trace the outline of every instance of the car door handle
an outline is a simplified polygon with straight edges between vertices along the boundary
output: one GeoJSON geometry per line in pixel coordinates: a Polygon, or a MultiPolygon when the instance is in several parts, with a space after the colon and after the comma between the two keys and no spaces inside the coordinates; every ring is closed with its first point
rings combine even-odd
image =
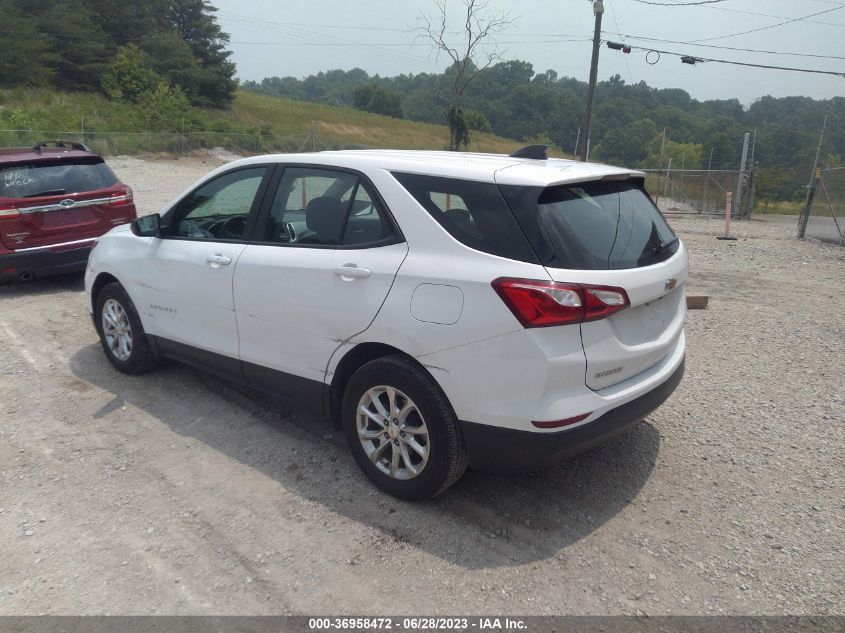
{"type": "Polygon", "coordinates": [[[335,274],[340,276],[345,279],[366,278],[370,277],[372,272],[371,269],[359,267],[354,264],[344,264],[346,265],[335,267],[334,272],[335,274]]]}
{"type": "Polygon", "coordinates": [[[210,255],[206,258],[206,262],[211,265],[212,268],[216,268],[221,266],[225,266],[231,264],[232,259],[228,257],[221,254],[213,254],[215,255],[210,255]]]}

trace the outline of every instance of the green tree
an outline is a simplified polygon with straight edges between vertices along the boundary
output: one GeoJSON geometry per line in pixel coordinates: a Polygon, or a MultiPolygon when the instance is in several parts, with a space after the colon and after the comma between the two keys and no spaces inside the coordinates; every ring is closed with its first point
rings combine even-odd
{"type": "Polygon", "coordinates": [[[464,115],[467,127],[471,131],[476,131],[484,133],[488,133],[492,132],[492,127],[490,122],[482,112],[476,110],[464,109],[464,115]]]}
{"type": "Polygon", "coordinates": [[[175,30],[159,30],[139,44],[139,48],[145,52],[150,66],[159,75],[173,84],[180,86],[191,102],[196,103],[200,100],[201,79],[203,72],[201,65],[191,48],[175,30]]]}
{"type": "Polygon", "coordinates": [[[157,89],[162,82],[162,78],[153,68],[152,58],[134,44],[130,44],[120,48],[115,58],[103,74],[101,84],[103,90],[108,97],[112,99],[139,103],[144,96],[157,89]]]}
{"type": "Polygon", "coordinates": [[[0,30],[0,86],[40,86],[49,83],[54,74],[53,64],[54,56],[52,52],[49,38],[39,31],[36,20],[19,10],[11,0],[0,0],[0,15],[4,16],[0,30]]]}
{"type": "Polygon", "coordinates": [[[191,106],[186,96],[180,87],[161,81],[153,91],[144,93],[140,98],[138,103],[147,118],[147,125],[162,132],[175,132],[181,128],[182,121],[187,115],[191,106]]]}
{"type": "Polygon", "coordinates": [[[379,85],[374,83],[368,83],[360,86],[354,91],[353,104],[356,109],[398,118],[403,118],[403,114],[399,95],[390,91],[379,85]]]}
{"type": "Polygon", "coordinates": [[[658,136],[657,127],[651,119],[641,119],[626,126],[613,128],[604,135],[600,144],[593,149],[592,153],[595,158],[607,162],[634,167],[643,166],[649,156],[649,147],[658,136]]]}
{"type": "Polygon", "coordinates": [[[222,31],[216,20],[215,14],[217,10],[208,0],[168,0],[166,19],[191,49],[199,62],[200,68],[197,74],[198,86],[195,103],[223,108],[232,102],[237,85],[234,78],[235,66],[230,60],[231,51],[226,50],[229,42],[229,35],[222,31]]]}
{"type": "Polygon", "coordinates": [[[77,90],[96,90],[100,84],[100,78],[111,56],[106,33],[97,22],[91,8],[81,0],[64,0],[63,2],[49,3],[47,10],[37,13],[39,29],[50,40],[53,53],[51,65],[53,69],[53,83],[59,88],[77,90]]]}

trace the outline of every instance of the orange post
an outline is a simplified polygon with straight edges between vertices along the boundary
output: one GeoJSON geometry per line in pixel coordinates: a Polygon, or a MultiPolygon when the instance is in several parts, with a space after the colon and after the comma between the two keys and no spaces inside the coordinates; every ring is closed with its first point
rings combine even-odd
{"type": "Polygon", "coordinates": [[[736,240],[736,238],[730,236],[730,224],[732,208],[732,192],[727,192],[726,199],[725,226],[724,235],[720,236],[717,236],[717,239],[724,240],[736,240]]]}

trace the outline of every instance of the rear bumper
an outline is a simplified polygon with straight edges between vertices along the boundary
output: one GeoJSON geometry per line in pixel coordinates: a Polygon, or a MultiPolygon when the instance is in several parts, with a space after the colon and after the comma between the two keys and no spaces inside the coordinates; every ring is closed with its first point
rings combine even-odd
{"type": "Polygon", "coordinates": [[[682,379],[685,367],[683,360],[668,379],[637,398],[610,410],[589,423],[570,430],[553,433],[542,433],[518,430],[462,421],[461,427],[468,452],[470,467],[480,470],[495,471],[529,471],[546,469],[602,443],[640,421],[659,406],[670,396],[682,379]]]}
{"type": "Polygon", "coordinates": [[[88,240],[80,244],[58,245],[37,249],[0,254],[0,283],[42,276],[75,272],[84,270],[90,253],[94,244],[94,240],[88,240]]]}

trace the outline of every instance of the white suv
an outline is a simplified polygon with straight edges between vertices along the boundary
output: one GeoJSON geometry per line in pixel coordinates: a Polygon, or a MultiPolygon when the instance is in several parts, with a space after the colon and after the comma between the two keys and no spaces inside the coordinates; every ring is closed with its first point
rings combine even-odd
{"type": "Polygon", "coordinates": [[[540,470],[601,442],[643,418],[669,396],[684,374],[687,252],[643,189],[643,174],[625,169],[546,158],[536,146],[510,156],[408,151],[352,151],[262,156],[239,160],[213,171],[158,214],[143,217],[102,237],[90,258],[85,280],[94,322],[108,360],[121,372],[138,373],[152,369],[162,357],[173,358],[262,391],[296,397],[341,426],[357,463],[375,486],[409,501],[435,496],[458,480],[466,468],[540,470]]]}

